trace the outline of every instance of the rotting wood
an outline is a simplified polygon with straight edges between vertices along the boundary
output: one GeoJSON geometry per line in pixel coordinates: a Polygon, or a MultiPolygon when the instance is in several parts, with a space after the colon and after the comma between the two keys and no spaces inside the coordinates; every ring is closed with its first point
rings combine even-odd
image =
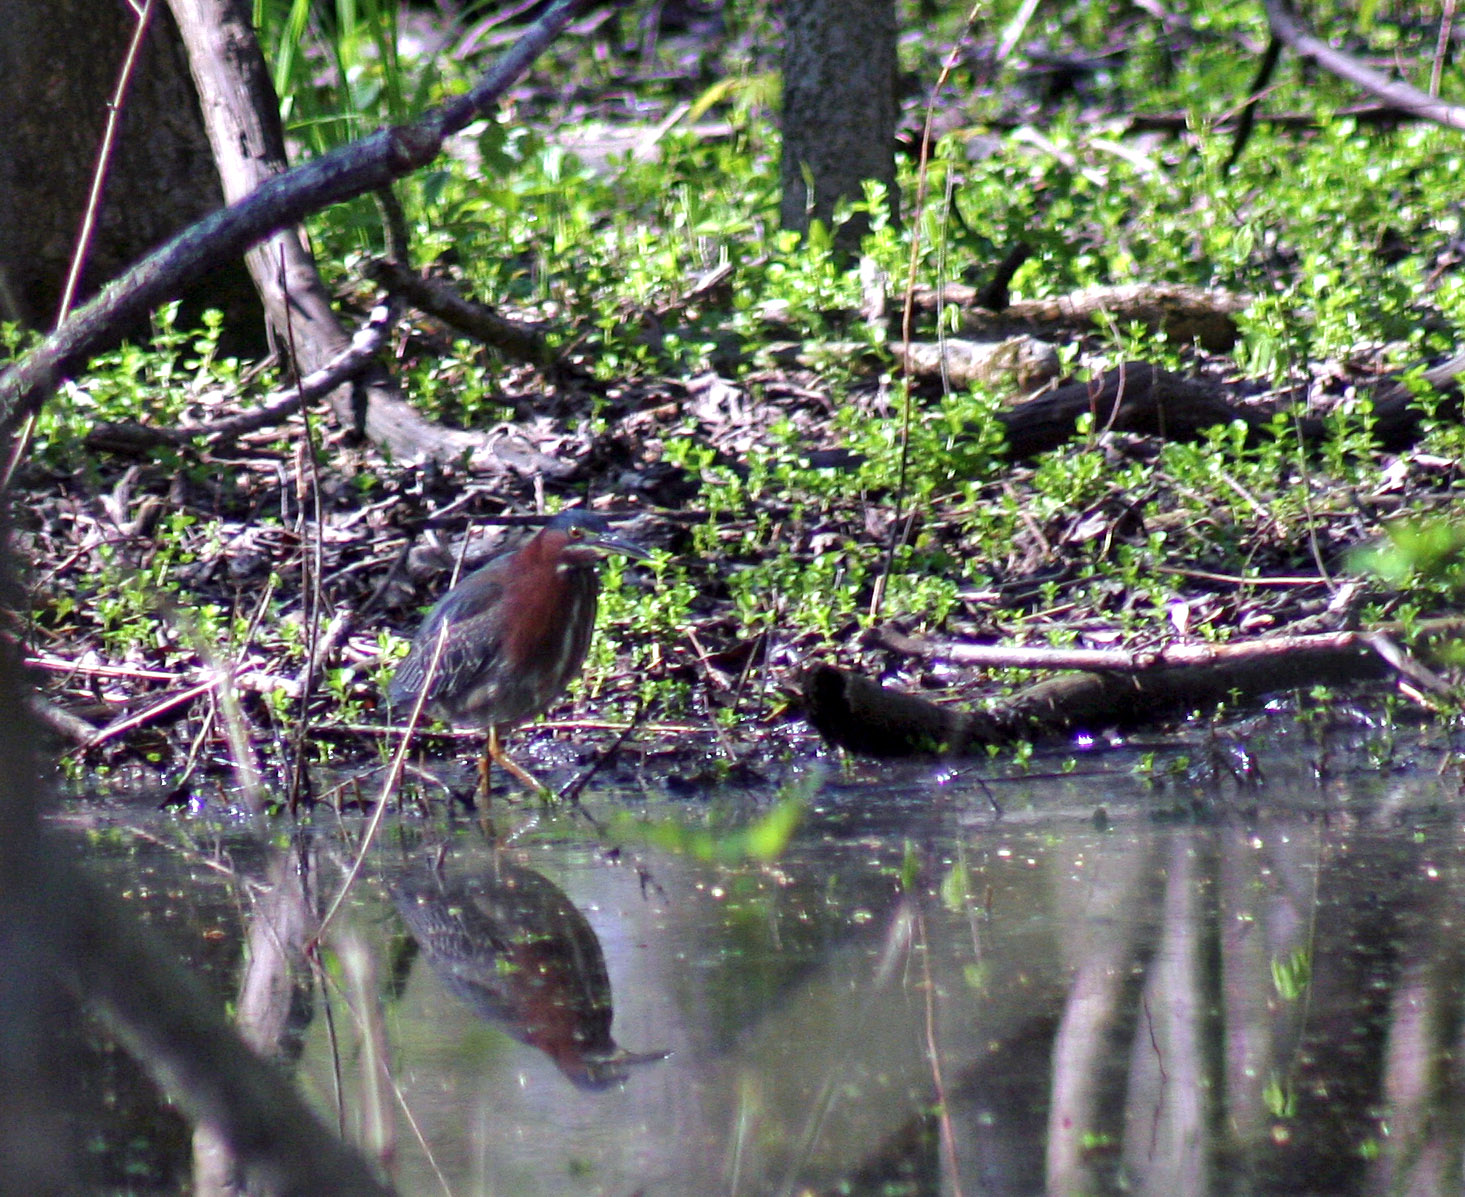
{"type": "MultiPolygon", "coordinates": [[[[938,342],[916,341],[890,341],[885,349],[915,380],[943,380],[952,387],[967,387],[975,384],[993,387],[1013,386],[1027,393],[1057,378],[1061,364],[1054,345],[1024,334],[995,341],[980,342],[952,337],[938,342]]],[[[825,369],[832,363],[859,364],[875,372],[888,366],[879,352],[864,342],[774,342],[759,352],[759,360],[783,366],[795,365],[815,370],[825,369]]]]}
{"type": "Polygon", "coordinates": [[[1060,365],[1057,349],[1049,343],[1024,335],[993,342],[982,342],[953,338],[937,342],[891,342],[890,351],[912,376],[920,378],[944,377],[948,384],[955,387],[1012,383],[1025,390],[1031,390],[1058,377],[1060,365]]]}
{"type": "MultiPolygon", "coordinates": [[[[1093,380],[1069,383],[1019,403],[996,416],[1006,431],[1008,456],[1024,461],[1069,442],[1081,417],[1093,415],[1095,430],[1140,433],[1175,440],[1197,440],[1207,429],[1239,421],[1247,426],[1248,444],[1258,444],[1267,434],[1277,408],[1233,403],[1220,384],[1185,377],[1145,362],[1126,362],[1093,380]]],[[[1381,380],[1373,390],[1371,434],[1375,444],[1388,452],[1407,448],[1419,437],[1421,412],[1410,389],[1401,379],[1392,377],[1381,380]]],[[[1465,367],[1465,354],[1420,372],[1421,379],[1455,402],[1440,404],[1440,415],[1459,414],[1457,377],[1465,367]]],[[[1319,445],[1330,435],[1330,424],[1322,418],[1297,412],[1288,422],[1305,445],[1319,445]]]]}
{"type": "Polygon", "coordinates": [[[1165,333],[1172,342],[1186,344],[1197,341],[1208,350],[1221,353],[1232,348],[1239,334],[1234,317],[1252,303],[1249,296],[1219,289],[1162,282],[1090,287],[1059,296],[1013,302],[997,311],[980,307],[981,289],[963,284],[948,284],[940,288],[919,286],[912,295],[917,308],[930,311],[944,304],[961,308],[962,329],[967,335],[987,339],[1019,331],[1055,327],[1086,330],[1100,317],[1107,317],[1121,325],[1136,322],[1165,333]]]}
{"type": "MultiPolygon", "coordinates": [[[[1399,624],[1371,630],[1288,636],[1227,645],[1171,645],[1153,650],[1052,650],[953,645],[932,646],[931,653],[955,662],[1026,668],[1081,666],[1086,672],[1067,673],[1029,687],[980,711],[942,706],[915,695],[885,689],[870,677],[826,664],[809,666],[801,678],[804,715],[828,742],[857,754],[881,757],[967,755],[988,746],[1086,728],[1133,727],[1216,704],[1318,685],[1334,686],[1400,676],[1419,688],[1437,689],[1441,682],[1396,646],[1407,630],[1399,624]]],[[[1426,647],[1465,638],[1465,619],[1426,620],[1412,629],[1415,645],[1426,647]]]]}
{"type": "MultiPolygon", "coordinates": [[[[1263,112],[1257,114],[1256,122],[1277,129],[1313,131],[1325,128],[1329,122],[1348,121],[1358,125],[1391,126],[1416,119],[1416,114],[1396,105],[1383,103],[1360,103],[1315,111],[1263,112]]],[[[1167,113],[1139,113],[1126,117],[1124,129],[1125,135],[1159,132],[1163,133],[1188,134],[1195,129],[1195,118],[1192,112],[1175,111],[1167,113]]],[[[1233,131],[1238,123],[1234,114],[1225,114],[1211,127],[1213,132],[1224,134],[1233,131]]],[[[992,121],[992,128],[1005,128],[1015,123],[1010,121],[992,121]]]]}
{"type": "MultiPolygon", "coordinates": [[[[996,416],[1005,429],[1008,455],[1022,461],[1071,441],[1080,418],[1092,414],[1095,430],[1141,433],[1179,440],[1196,439],[1209,428],[1239,420],[1248,425],[1251,436],[1259,438],[1271,414],[1231,403],[1218,385],[1186,378],[1147,363],[1129,362],[1108,371],[1095,380],[1068,383],[1017,404],[996,416]]],[[[1321,421],[1313,420],[1315,436],[1321,434],[1321,421]]]]}

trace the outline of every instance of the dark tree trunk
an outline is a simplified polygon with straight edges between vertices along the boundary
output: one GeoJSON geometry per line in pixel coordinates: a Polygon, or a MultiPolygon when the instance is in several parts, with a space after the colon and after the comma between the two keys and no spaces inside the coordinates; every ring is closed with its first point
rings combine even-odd
{"type": "MultiPolygon", "coordinates": [[[[56,882],[38,848],[43,832],[38,734],[27,713],[19,646],[7,639],[0,643],[0,962],[0,1161],[0,1193],[80,1194],[76,1164],[81,1145],[71,1136],[63,1113],[67,1070],[76,1064],[64,1050],[66,1022],[76,1010],[55,978],[65,963],[58,928],[64,908],[56,882]]],[[[8,620],[25,610],[24,593],[10,571],[9,525],[0,508],[0,610],[8,620]]]]}
{"type": "MultiPolygon", "coordinates": [[[[125,0],[0,0],[0,207],[0,317],[47,329],[54,324],[91,184],[112,94],[137,19],[125,0]]],[[[147,36],[123,104],[116,144],[78,300],[175,232],[222,203],[222,194],[176,29],[165,5],[155,2],[147,36]]],[[[191,305],[224,307],[234,325],[258,325],[259,306],[243,267],[216,273],[184,298],[191,305]]]]}
{"type": "MultiPolygon", "coordinates": [[[[827,223],[838,201],[861,199],[863,180],[876,179],[887,185],[894,208],[894,163],[896,44],[895,0],[788,0],[783,76],[782,226],[806,232],[811,216],[827,223]]],[[[839,245],[854,250],[868,223],[858,217],[841,232],[839,245]]]]}
{"type": "MultiPolygon", "coordinates": [[[[79,1002],[98,1014],[116,1042],[149,1071],[157,1083],[194,1123],[209,1126],[238,1161],[244,1184],[230,1192],[390,1197],[395,1191],[378,1179],[369,1163],[334,1135],[278,1068],[256,1055],[225,1020],[216,997],[121,902],[89,881],[70,848],[58,845],[41,822],[50,797],[41,778],[40,731],[33,721],[18,645],[0,641],[0,991],[0,1195],[65,1195],[86,1193],[77,1175],[86,1149],[72,1140],[73,1123],[62,1099],[77,1079],[65,1045],[75,1034],[79,1002]]],[[[0,616],[7,627],[16,623],[26,598],[11,573],[8,522],[0,512],[0,616]]]]}

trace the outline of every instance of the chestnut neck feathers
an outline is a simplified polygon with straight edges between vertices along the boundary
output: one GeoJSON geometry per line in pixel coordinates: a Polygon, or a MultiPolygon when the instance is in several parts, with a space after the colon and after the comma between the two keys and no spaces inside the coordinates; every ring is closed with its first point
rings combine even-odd
{"type": "MultiPolygon", "coordinates": [[[[506,629],[501,650],[512,664],[523,664],[543,653],[560,654],[562,635],[557,636],[568,606],[588,601],[592,608],[598,601],[599,583],[595,550],[573,543],[563,529],[546,528],[525,545],[515,557],[514,568],[504,580],[504,604],[516,614],[506,629]]],[[[583,649],[563,665],[572,672],[583,655],[583,649]]]]}

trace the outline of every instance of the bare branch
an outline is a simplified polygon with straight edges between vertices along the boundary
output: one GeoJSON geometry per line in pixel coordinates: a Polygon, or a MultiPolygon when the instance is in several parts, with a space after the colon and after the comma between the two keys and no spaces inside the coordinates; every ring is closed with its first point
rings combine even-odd
{"type": "MultiPolygon", "coordinates": [[[[805,716],[828,741],[858,754],[887,757],[977,754],[985,747],[1083,727],[1128,727],[1220,703],[1318,685],[1338,685],[1398,675],[1416,687],[1437,693],[1445,684],[1392,641],[1407,632],[1401,625],[1387,625],[1370,633],[1348,631],[1280,636],[1224,645],[1175,645],[1136,651],[1018,649],[956,644],[930,646],[902,637],[899,649],[968,664],[1083,670],[1060,674],[979,709],[961,710],[886,688],[873,678],[824,664],[813,665],[803,673],[802,696],[805,716]]],[[[1465,635],[1465,620],[1443,619],[1421,622],[1413,645],[1426,654],[1465,635]]]]}
{"type": "Polygon", "coordinates": [[[465,299],[444,281],[421,275],[398,262],[379,260],[367,263],[363,273],[405,300],[415,307],[476,338],[512,359],[548,368],[555,368],[560,364],[559,355],[547,344],[541,329],[507,319],[488,307],[465,299]]]}
{"type": "Polygon", "coordinates": [[[87,447],[104,447],[115,451],[143,452],[162,444],[186,445],[201,437],[212,445],[230,442],[255,431],[279,424],[301,408],[303,404],[327,394],[346,381],[356,377],[375,361],[391,330],[394,315],[389,304],[383,303],[374,308],[369,318],[343,351],[314,371],[301,377],[296,384],[274,393],[253,408],[210,423],[169,428],[130,422],[111,422],[95,425],[86,437],[87,447]]]}
{"type": "Polygon", "coordinates": [[[1406,83],[1391,79],[1348,54],[1334,49],[1308,31],[1295,16],[1286,0],[1266,0],[1265,7],[1272,32],[1301,57],[1315,62],[1331,73],[1368,92],[1384,102],[1414,116],[1451,128],[1465,130],[1465,107],[1444,102],[1406,83]]]}

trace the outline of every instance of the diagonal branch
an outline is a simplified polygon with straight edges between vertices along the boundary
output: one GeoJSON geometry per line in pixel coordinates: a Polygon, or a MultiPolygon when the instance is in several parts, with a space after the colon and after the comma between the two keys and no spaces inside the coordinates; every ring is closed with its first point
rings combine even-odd
{"type": "Polygon", "coordinates": [[[1383,101],[1412,115],[1451,128],[1465,130],[1465,107],[1444,102],[1404,82],[1391,79],[1349,55],[1335,49],[1309,32],[1296,17],[1287,0],[1266,0],[1265,8],[1272,32],[1302,58],[1314,61],[1331,73],[1353,84],[1383,101]]]}
{"type": "Polygon", "coordinates": [[[280,389],[249,410],[210,422],[174,427],[161,427],[135,422],[104,422],[93,427],[86,436],[87,447],[143,453],[158,445],[187,445],[202,437],[211,445],[230,442],[255,431],[280,424],[307,403],[327,394],[363,372],[372,364],[390,334],[393,316],[389,303],[384,302],[374,307],[367,322],[352,338],[348,345],[323,366],[298,378],[297,383],[280,389]]]}

